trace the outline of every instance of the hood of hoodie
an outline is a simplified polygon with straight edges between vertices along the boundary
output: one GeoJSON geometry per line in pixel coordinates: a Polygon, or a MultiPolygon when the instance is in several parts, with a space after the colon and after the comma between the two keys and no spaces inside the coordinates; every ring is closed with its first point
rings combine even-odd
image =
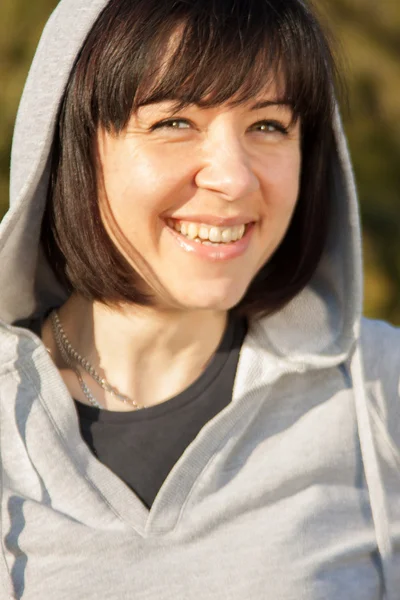
{"type": "MultiPolygon", "coordinates": [[[[10,208],[0,226],[0,319],[9,324],[31,316],[41,314],[51,307],[60,305],[66,300],[66,293],[57,282],[42,253],[39,242],[41,223],[45,205],[49,176],[50,155],[59,107],[72,67],[88,33],[102,10],[107,5],[107,0],[62,0],[51,16],[45,28],[29,73],[19,108],[13,141],[11,167],[10,208]]],[[[324,366],[341,363],[349,354],[359,333],[362,299],[360,226],[355,185],[346,142],[339,114],[337,110],[334,125],[336,139],[334,197],[328,242],[322,260],[310,284],[283,309],[276,314],[263,320],[259,329],[260,341],[279,356],[296,363],[324,366]]]]}

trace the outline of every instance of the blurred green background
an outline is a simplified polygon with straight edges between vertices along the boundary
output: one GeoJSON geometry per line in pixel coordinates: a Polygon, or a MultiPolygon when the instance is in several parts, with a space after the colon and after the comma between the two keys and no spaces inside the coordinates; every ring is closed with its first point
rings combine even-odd
{"type": "MultiPolygon", "coordinates": [[[[375,318],[384,318],[400,326],[400,0],[315,0],[316,5],[337,41],[337,49],[349,91],[349,110],[344,109],[344,119],[351,149],[360,196],[364,235],[365,281],[365,314],[375,318]]],[[[11,139],[18,102],[34,51],[44,24],[51,11],[57,4],[57,0],[1,0],[0,9],[0,219],[5,212],[8,201],[8,180],[11,139]]]]}

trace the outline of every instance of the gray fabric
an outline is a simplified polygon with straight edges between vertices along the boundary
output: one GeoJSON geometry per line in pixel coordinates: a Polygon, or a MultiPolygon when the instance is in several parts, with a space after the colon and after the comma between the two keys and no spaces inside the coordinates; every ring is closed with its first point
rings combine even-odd
{"type": "Polygon", "coordinates": [[[11,325],[15,321],[43,311],[66,298],[47,266],[37,245],[48,177],[48,162],[58,107],[69,72],[84,39],[106,0],[62,0],[44,31],[25,89],[17,119],[12,156],[11,208],[0,229],[0,331],[1,365],[0,369],[1,537],[0,582],[6,588],[1,598],[73,600],[118,599],[208,599],[353,600],[400,600],[400,417],[399,388],[400,332],[383,324],[361,320],[362,292],[360,231],[354,179],[339,116],[334,117],[337,145],[334,213],[326,252],[312,283],[286,308],[274,316],[252,323],[240,356],[232,403],[203,428],[166,479],[150,512],[118,478],[93,457],[81,439],[73,402],[42,343],[34,334],[11,325]]]}

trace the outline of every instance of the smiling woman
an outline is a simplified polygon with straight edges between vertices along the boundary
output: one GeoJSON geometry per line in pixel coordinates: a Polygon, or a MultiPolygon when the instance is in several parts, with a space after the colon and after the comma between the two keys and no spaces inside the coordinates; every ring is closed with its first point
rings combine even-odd
{"type": "Polygon", "coordinates": [[[399,332],[387,325],[362,319],[360,234],[356,193],[346,143],[335,100],[336,70],[327,41],[311,8],[300,0],[61,0],[46,26],[23,94],[13,143],[11,208],[0,229],[0,392],[1,512],[0,597],[28,600],[129,600],[245,600],[397,600],[400,587],[400,511],[399,332]]]}
{"type": "Polygon", "coordinates": [[[165,293],[153,299],[158,305],[188,309],[228,310],[239,303],[254,277],[276,250],[288,229],[298,199],[301,161],[300,119],[294,121],[292,109],[272,103],[278,92],[271,87],[266,93],[270,99],[265,107],[254,110],[253,104],[245,103],[235,107],[225,104],[212,108],[191,105],[179,111],[173,121],[164,118],[176,111],[172,102],[153,103],[142,107],[131,117],[122,133],[109,133],[103,129],[98,136],[98,154],[102,180],[100,207],[106,227],[115,244],[132,267],[136,268],[134,248],[149,266],[148,295],[156,287],[153,278],[160,283],[165,293]]]}

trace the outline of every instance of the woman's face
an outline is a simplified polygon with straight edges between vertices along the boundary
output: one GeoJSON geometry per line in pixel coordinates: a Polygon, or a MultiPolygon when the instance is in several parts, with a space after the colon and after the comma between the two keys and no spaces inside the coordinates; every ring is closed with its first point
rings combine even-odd
{"type": "MultiPolygon", "coordinates": [[[[129,247],[133,246],[145,258],[153,273],[172,298],[175,305],[183,309],[229,310],[240,301],[254,277],[275,251],[286,233],[298,198],[301,165],[300,122],[291,125],[292,111],[288,105],[280,104],[276,89],[272,85],[265,93],[251,102],[234,107],[225,105],[214,108],[201,108],[195,105],[172,114],[173,103],[167,101],[142,107],[132,117],[123,133],[114,135],[101,130],[98,136],[98,147],[102,176],[100,199],[105,225],[116,245],[136,269],[129,247]]],[[[166,302],[163,298],[157,298],[162,305],[166,302]]]]}

